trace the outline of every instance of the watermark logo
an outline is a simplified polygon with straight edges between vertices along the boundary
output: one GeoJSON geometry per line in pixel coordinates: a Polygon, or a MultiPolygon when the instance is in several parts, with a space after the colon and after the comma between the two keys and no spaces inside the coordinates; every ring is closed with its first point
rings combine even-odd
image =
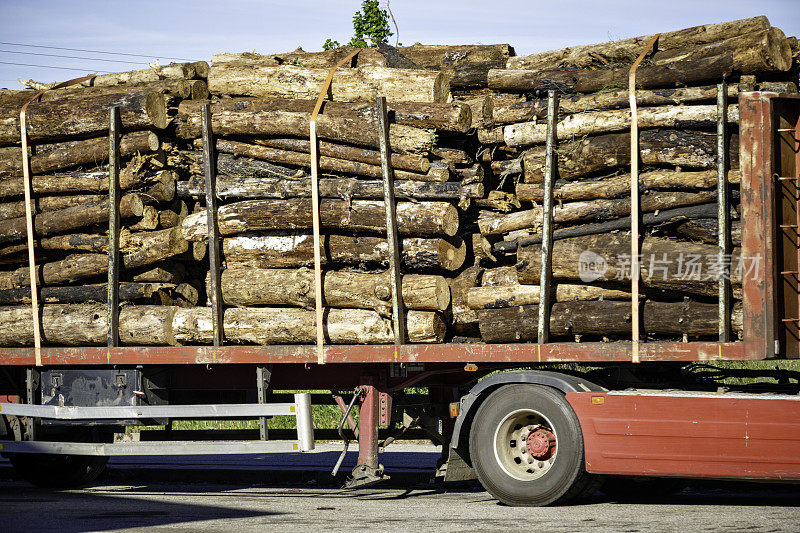
{"type": "Polygon", "coordinates": [[[578,273],[580,278],[583,282],[588,283],[603,278],[608,268],[608,264],[604,257],[590,250],[585,250],[579,255],[578,273]]]}

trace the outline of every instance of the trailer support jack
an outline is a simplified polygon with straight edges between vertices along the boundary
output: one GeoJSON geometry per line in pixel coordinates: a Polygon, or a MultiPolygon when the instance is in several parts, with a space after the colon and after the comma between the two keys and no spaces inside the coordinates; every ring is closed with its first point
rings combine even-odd
{"type": "Polygon", "coordinates": [[[349,489],[362,488],[390,478],[385,474],[383,466],[378,463],[378,429],[380,418],[380,392],[374,385],[376,379],[366,376],[363,380],[362,390],[365,390],[359,416],[359,432],[358,436],[359,448],[358,462],[351,475],[346,482],[344,488],[349,489]]]}

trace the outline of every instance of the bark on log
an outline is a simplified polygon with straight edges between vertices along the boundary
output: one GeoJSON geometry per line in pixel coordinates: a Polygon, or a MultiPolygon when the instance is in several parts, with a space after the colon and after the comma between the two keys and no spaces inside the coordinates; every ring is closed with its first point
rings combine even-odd
{"type": "Polygon", "coordinates": [[[141,217],[132,225],[128,229],[131,231],[149,231],[154,230],[158,227],[159,219],[159,215],[157,210],[152,206],[144,205],[141,217]]]}
{"type": "MultiPolygon", "coordinates": [[[[226,175],[217,177],[216,190],[218,198],[227,199],[283,198],[311,197],[311,178],[290,179],[273,178],[230,177],[226,175]]],[[[394,180],[395,197],[401,199],[430,200],[446,200],[457,201],[462,198],[481,198],[484,194],[483,185],[479,183],[463,186],[458,182],[437,182],[394,180]]],[[[321,178],[319,182],[319,196],[323,198],[360,199],[380,199],[384,198],[382,181],[351,178],[321,178]]],[[[179,182],[177,195],[185,197],[203,197],[205,193],[205,181],[203,176],[193,176],[186,182],[179,182]]],[[[2,217],[2,204],[0,204],[0,217],[2,217]]]]}
{"type": "MultiPolygon", "coordinates": [[[[642,242],[641,280],[644,287],[711,296],[717,296],[717,275],[726,266],[717,259],[717,246],[687,242],[658,237],[646,237],[642,242]]],[[[630,279],[630,232],[620,232],[570,238],[555,241],[553,245],[553,280],[581,280],[583,276],[602,282],[618,280],[624,282],[630,279]],[[581,253],[592,252],[591,258],[598,259],[596,269],[581,261],[581,253]]],[[[517,251],[517,265],[519,280],[521,284],[538,284],[540,272],[540,245],[520,246],[517,251]]],[[[740,257],[739,249],[735,249],[727,261],[732,283],[739,286],[743,279],[757,279],[762,273],[763,266],[758,259],[740,257]]]]}
{"type": "MultiPolygon", "coordinates": [[[[149,265],[184,252],[188,249],[188,243],[182,238],[178,227],[142,235],[131,234],[126,242],[127,251],[121,255],[123,269],[129,270],[149,265]]],[[[107,274],[108,264],[107,254],[91,253],[69,255],[62,260],[37,265],[37,285],[56,285],[107,274]]],[[[25,287],[30,285],[29,268],[25,266],[16,270],[0,273],[0,288],[9,289],[25,287]]],[[[170,281],[164,279],[140,278],[133,281],[170,281]]]]}
{"type": "MultiPolygon", "coordinates": [[[[247,343],[266,345],[279,344],[308,344],[316,341],[315,311],[292,308],[230,308],[225,310],[223,324],[226,342],[247,343]]],[[[330,309],[325,311],[324,324],[325,342],[331,344],[387,344],[394,341],[390,319],[382,318],[376,311],[357,309],[330,309]]],[[[211,343],[213,336],[211,309],[206,307],[176,309],[173,324],[175,339],[184,344],[211,343]]],[[[409,341],[413,343],[432,343],[441,342],[445,334],[446,326],[439,313],[424,311],[408,311],[407,316],[407,328],[409,341]]]]}
{"type": "Polygon", "coordinates": [[[445,68],[459,64],[476,63],[481,63],[489,61],[506,61],[515,54],[514,49],[508,44],[470,45],[424,45],[420,43],[416,43],[410,46],[396,48],[399,52],[418,66],[422,68],[445,68]]]}
{"type": "MultiPolygon", "coordinates": [[[[310,68],[330,68],[336,65],[355,49],[355,47],[345,46],[320,52],[307,52],[299,48],[292,52],[267,54],[260,54],[252,52],[236,53],[220,53],[212,55],[212,64],[216,66],[224,64],[238,64],[244,66],[268,66],[295,65],[310,68]]],[[[387,59],[375,48],[364,48],[348,64],[342,67],[347,68],[371,66],[387,66],[387,59]]]]}
{"type": "MultiPolygon", "coordinates": [[[[630,201],[627,197],[619,199],[600,199],[588,201],[571,202],[555,205],[553,209],[553,219],[556,224],[593,220],[602,220],[630,215],[630,201]]],[[[499,235],[521,229],[539,230],[542,222],[542,208],[536,205],[533,209],[506,214],[483,211],[479,214],[478,225],[482,235],[499,235]]],[[[653,191],[641,196],[641,212],[646,213],[678,206],[696,205],[708,202],[716,198],[716,191],[681,192],[663,191],[653,191]]]]}
{"type": "MultiPolygon", "coordinates": [[[[230,268],[223,271],[221,278],[221,291],[225,304],[243,307],[258,305],[277,306],[290,306],[314,309],[314,290],[313,271],[306,268],[291,269],[230,268]]],[[[323,274],[323,301],[325,306],[339,308],[373,309],[383,316],[391,316],[391,287],[388,273],[369,273],[349,271],[330,271],[323,274]]],[[[440,276],[406,274],[402,281],[403,302],[406,309],[445,311],[450,303],[450,289],[444,277],[440,276]]]]}
{"type": "MultiPolygon", "coordinates": [[[[471,128],[473,115],[470,106],[462,102],[438,103],[410,102],[390,102],[388,111],[391,123],[425,129],[434,129],[449,132],[465,133],[471,128]]],[[[210,102],[212,113],[240,111],[254,112],[263,111],[278,112],[311,113],[315,107],[317,97],[313,99],[260,98],[227,98],[210,102]]],[[[331,101],[325,101],[320,112],[325,115],[341,118],[352,117],[377,124],[376,108],[373,101],[366,103],[354,103],[331,101]]],[[[180,103],[178,107],[180,122],[186,130],[199,135],[199,118],[202,105],[209,102],[188,100],[180,103]]]]}
{"type": "MultiPolygon", "coordinates": [[[[36,235],[44,236],[68,232],[73,230],[108,221],[109,213],[108,199],[104,199],[55,211],[44,212],[34,215],[34,230],[36,235]]],[[[0,221],[0,244],[8,244],[25,240],[27,235],[26,217],[19,217],[0,221]]],[[[129,194],[122,197],[120,204],[120,213],[123,218],[142,216],[143,205],[139,195],[129,194]]]]}
{"type": "MultiPolygon", "coordinates": [[[[579,335],[596,335],[606,337],[630,337],[631,331],[630,302],[609,301],[583,301],[554,303],[552,307],[550,321],[550,334],[554,336],[579,335]]],[[[718,305],[696,302],[663,302],[648,300],[642,304],[643,319],[641,324],[646,335],[653,336],[659,335],[674,337],[685,335],[694,338],[718,335],[718,305]]],[[[489,343],[537,341],[538,306],[531,305],[501,309],[477,310],[482,341],[489,343]]],[[[741,334],[742,308],[738,303],[731,314],[734,333],[741,334]]]]}
{"type": "MultiPolygon", "coordinates": [[[[308,136],[310,113],[279,111],[231,111],[216,112],[212,116],[212,127],[215,134],[222,136],[268,136],[279,137],[292,136],[303,137],[308,136]]],[[[316,118],[317,134],[320,139],[378,148],[375,122],[358,117],[344,116],[336,116],[321,114],[316,118]]],[[[433,147],[433,137],[429,131],[393,123],[390,127],[390,146],[393,151],[401,153],[426,153],[433,147]]],[[[195,138],[199,136],[199,119],[192,115],[187,122],[178,123],[177,135],[182,138],[195,138]]]]}
{"type": "MultiPolygon", "coordinates": [[[[630,196],[630,174],[623,174],[604,179],[557,183],[553,190],[554,199],[569,201],[603,199],[630,196]]],[[[718,177],[716,170],[690,172],[663,170],[640,173],[639,178],[640,193],[652,190],[684,190],[711,189],[717,186],[718,177]]],[[[541,202],[543,198],[543,184],[518,183],[515,189],[516,197],[521,201],[541,202]]],[[[727,177],[730,184],[739,184],[741,175],[738,170],[728,171],[727,177]]]]}
{"type": "MultiPolygon", "coordinates": [[[[57,144],[44,152],[37,148],[37,153],[30,155],[29,159],[32,174],[42,174],[84,165],[103,165],[107,162],[108,152],[108,137],[101,138],[66,142],[57,144]]],[[[125,156],[139,152],[143,153],[154,152],[158,150],[160,146],[158,136],[154,133],[146,131],[129,133],[122,136],[120,140],[120,156],[125,156]]],[[[0,148],[0,178],[22,176],[22,155],[19,147],[0,148]]]]}
{"type": "Polygon", "coordinates": [[[141,270],[130,277],[134,282],[148,283],[167,283],[178,284],[182,282],[186,275],[185,267],[184,263],[167,260],[158,262],[158,266],[141,270]]]}
{"type": "MultiPolygon", "coordinates": [[[[218,151],[227,154],[260,160],[280,165],[289,165],[310,168],[310,154],[240,142],[220,139],[216,143],[218,151]]],[[[376,178],[382,178],[382,166],[326,156],[318,156],[319,169],[341,173],[376,178]]],[[[394,175],[396,179],[407,180],[445,182],[450,179],[450,173],[447,167],[439,166],[433,166],[429,165],[425,174],[396,169],[394,175]]],[[[249,171],[254,164],[246,160],[238,161],[233,169],[226,158],[218,159],[218,168],[231,175],[249,171]]]]}
{"type": "MultiPolygon", "coordinates": [[[[665,106],[639,109],[638,120],[640,129],[670,127],[679,128],[706,127],[716,125],[716,105],[699,105],[697,106],[665,106]]],[[[560,140],[581,136],[618,131],[624,131],[630,129],[630,110],[608,110],[571,115],[559,120],[557,126],[557,135],[560,140]]],[[[522,146],[545,143],[546,137],[546,125],[529,122],[503,126],[503,140],[509,146],[522,146]]],[[[738,105],[731,105],[728,110],[728,122],[737,124],[739,119],[738,105]]]]}
{"type": "MultiPolygon", "coordinates": [[[[311,208],[309,199],[296,199],[268,200],[247,200],[220,207],[218,213],[219,231],[222,236],[249,231],[288,229],[307,229],[311,227],[311,208]]],[[[397,206],[397,216],[398,232],[407,235],[435,235],[454,236],[458,230],[459,218],[457,209],[447,202],[399,202],[397,206]]],[[[355,200],[351,202],[324,198],[320,203],[320,220],[322,228],[344,230],[385,231],[385,214],[381,217],[384,208],[383,201],[355,200]]],[[[188,215],[182,224],[183,234],[189,240],[204,240],[207,236],[205,212],[188,215]]]]}
{"type": "MultiPolygon", "coordinates": [[[[241,235],[222,239],[222,251],[228,265],[246,265],[261,268],[290,268],[313,265],[313,241],[310,235],[303,233],[287,233],[279,235],[241,235]]],[[[404,267],[410,269],[433,269],[456,270],[463,265],[466,255],[466,244],[458,238],[454,244],[446,239],[404,238],[401,243],[401,260],[404,267]]],[[[385,238],[364,236],[321,235],[321,255],[323,263],[364,264],[388,265],[389,253],[385,238]]]]}
{"type": "MultiPolygon", "coordinates": [[[[203,80],[170,79],[143,83],[118,85],[98,87],[83,87],[79,90],[70,87],[48,91],[41,95],[37,101],[42,102],[50,102],[68,100],[75,102],[90,97],[104,95],[134,92],[155,92],[174,96],[181,99],[191,98],[196,99],[208,98],[207,85],[203,80]]],[[[0,93],[0,107],[21,107],[37,94],[37,90],[28,89],[7,93],[0,93]]]]}
{"type": "MultiPolygon", "coordinates": [[[[469,308],[474,310],[487,309],[497,309],[537,304],[539,303],[540,287],[536,285],[502,285],[504,286],[480,287],[470,288],[467,292],[467,304],[469,308]]],[[[555,288],[556,302],[588,301],[599,300],[630,300],[631,296],[630,292],[589,285],[559,284],[555,288]]]]}
{"type": "MultiPolygon", "coordinates": [[[[187,63],[171,63],[167,65],[156,67],[150,67],[146,69],[106,74],[94,76],[81,84],[72,86],[65,90],[80,91],[82,87],[106,87],[120,85],[147,83],[161,80],[190,79],[196,77],[206,77],[208,70],[208,64],[204,62],[189,62],[187,63]]],[[[51,84],[30,84],[35,90],[40,90],[51,84]]]]}
{"type": "MultiPolygon", "coordinates": [[[[390,69],[382,67],[365,67],[336,70],[329,92],[331,100],[347,102],[373,102],[375,90],[392,102],[418,102],[441,103],[447,102],[449,95],[448,80],[444,74],[432,71],[405,69],[390,69]]],[[[209,90],[212,94],[310,99],[316,98],[329,70],[282,65],[274,67],[264,66],[244,66],[233,63],[223,63],[211,67],[208,80],[209,90]]]]}
{"type": "MultiPolygon", "coordinates": [[[[636,90],[637,105],[641,107],[675,105],[716,101],[717,86],[707,86],[705,87],[684,87],[649,90],[636,90]]],[[[559,101],[559,114],[564,115],[620,108],[626,108],[629,104],[628,89],[618,89],[605,92],[586,94],[562,95],[559,101]]],[[[502,106],[495,105],[493,109],[493,122],[499,125],[533,121],[546,118],[547,99],[536,100],[511,102],[502,106]]],[[[729,86],[727,92],[730,101],[736,100],[739,93],[738,86],[729,86]]]]}
{"type": "MultiPolygon", "coordinates": [[[[122,124],[125,131],[148,129],[163,129],[169,124],[170,120],[164,95],[153,92],[132,92],[119,94],[104,95],[83,99],[77,108],[72,100],[37,103],[32,103],[28,108],[26,117],[28,140],[32,142],[62,139],[77,136],[103,135],[108,129],[108,110],[114,106],[119,106],[122,124]]],[[[19,108],[13,107],[0,108],[0,144],[20,143],[19,108]]]]}
{"type": "MultiPolygon", "coordinates": [[[[653,36],[649,35],[620,40],[573,47],[527,55],[512,57],[507,61],[507,68],[536,70],[578,68],[591,68],[602,67],[614,63],[632,63],[641,52],[653,36]]],[[[663,33],[658,37],[657,50],[667,50],[697,46],[720,41],[743,34],[765,30],[771,27],[765,15],[751,18],[699,26],[663,33]]]]}
{"type": "MultiPolygon", "coordinates": [[[[39,292],[39,302],[45,304],[75,304],[95,302],[101,303],[107,301],[107,286],[103,284],[55,287],[42,287],[39,292]]],[[[119,301],[130,301],[143,302],[160,300],[158,293],[172,289],[175,285],[160,283],[143,283],[121,282],[119,286],[119,301]]],[[[0,305],[7,305],[30,304],[30,288],[19,288],[17,289],[0,289],[0,305]]]]}
{"type": "MultiPolygon", "coordinates": [[[[716,134],[700,131],[668,129],[640,131],[640,160],[643,165],[671,165],[690,168],[711,169],[716,168],[716,134]]],[[[558,178],[570,180],[630,165],[630,136],[627,132],[594,136],[560,144],[558,148],[558,178]]],[[[524,182],[529,183],[542,183],[544,170],[545,146],[537,146],[527,150],[523,157],[524,182]]],[[[737,169],[739,162],[739,135],[731,134],[729,141],[729,159],[732,168],[737,169]]]]}
{"type": "MultiPolygon", "coordinates": [[[[102,195],[83,195],[53,196],[45,196],[32,199],[32,213],[39,213],[64,209],[78,205],[82,205],[102,201],[106,198],[102,195]]],[[[6,220],[25,216],[26,210],[26,205],[24,201],[14,201],[8,202],[0,203],[0,220],[6,220]]]]}
{"type": "MultiPolygon", "coordinates": [[[[319,141],[318,154],[322,156],[358,162],[377,166],[381,166],[381,157],[378,151],[319,141]]],[[[391,158],[392,166],[395,171],[404,170],[426,174],[430,168],[430,163],[427,158],[415,155],[392,154],[391,158]]],[[[252,143],[264,146],[297,152],[310,153],[310,141],[306,139],[280,138],[274,139],[252,139],[252,143]]],[[[218,140],[218,151],[221,143],[218,140]]]]}
{"type": "Polygon", "coordinates": [[[467,294],[469,289],[478,286],[483,270],[480,266],[472,266],[467,268],[451,281],[452,321],[452,325],[455,333],[468,336],[477,332],[478,317],[476,312],[470,309],[467,302],[467,294]]]}
{"type": "MultiPolygon", "coordinates": [[[[50,345],[83,346],[105,345],[107,332],[107,312],[105,304],[56,305],[41,306],[41,331],[43,344],[50,345]]],[[[174,338],[170,335],[172,308],[165,306],[126,306],[121,309],[119,319],[120,341],[125,344],[154,345],[175,344],[174,338]]],[[[31,306],[0,307],[0,324],[4,325],[0,330],[0,346],[27,346],[33,344],[33,332],[31,326],[31,306]]]]}

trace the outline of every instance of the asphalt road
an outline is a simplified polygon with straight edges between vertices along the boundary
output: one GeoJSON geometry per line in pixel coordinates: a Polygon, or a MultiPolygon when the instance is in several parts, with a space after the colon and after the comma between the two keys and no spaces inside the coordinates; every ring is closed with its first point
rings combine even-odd
{"type": "MultiPolygon", "coordinates": [[[[481,531],[504,530],[575,531],[800,531],[800,486],[704,483],[691,485],[675,495],[637,503],[618,503],[599,493],[578,505],[556,508],[510,508],[499,504],[477,486],[445,487],[428,483],[428,469],[439,455],[430,447],[399,446],[382,457],[387,469],[396,476],[385,485],[354,491],[341,491],[326,471],[337,455],[333,448],[322,453],[278,458],[269,456],[117,459],[108,474],[93,485],[79,490],[41,491],[15,479],[0,463],[0,508],[4,511],[0,531],[82,531],[133,530],[143,528],[202,531],[260,530],[275,531],[354,531],[373,530],[408,531],[481,531]]],[[[353,465],[355,454],[349,455],[346,464],[353,465]]]]}

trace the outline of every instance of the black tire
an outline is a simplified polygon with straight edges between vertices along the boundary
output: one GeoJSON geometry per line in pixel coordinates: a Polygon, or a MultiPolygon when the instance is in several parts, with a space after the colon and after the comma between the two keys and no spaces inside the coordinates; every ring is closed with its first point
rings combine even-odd
{"type": "Polygon", "coordinates": [[[645,501],[667,497],[683,489],[686,484],[685,480],[669,478],[641,478],[618,476],[607,476],[600,489],[606,496],[616,501],[625,502],[645,501]]]}
{"type": "Polygon", "coordinates": [[[497,389],[479,407],[470,430],[470,454],[477,477],[485,489],[504,504],[515,506],[540,506],[567,503],[595,490],[598,479],[585,471],[582,431],[576,415],[562,393],[548,387],[525,384],[511,384],[497,389]],[[548,426],[555,438],[555,448],[552,456],[545,461],[534,459],[530,448],[518,449],[511,431],[521,438],[529,428],[548,426]],[[530,459],[526,462],[520,461],[518,456],[527,454],[530,459]],[[516,423],[521,419],[529,422],[516,423]]]}
{"type": "Polygon", "coordinates": [[[95,480],[104,470],[109,457],[44,454],[13,454],[9,458],[14,470],[23,478],[34,485],[45,488],[69,488],[81,486],[95,480]]]}

